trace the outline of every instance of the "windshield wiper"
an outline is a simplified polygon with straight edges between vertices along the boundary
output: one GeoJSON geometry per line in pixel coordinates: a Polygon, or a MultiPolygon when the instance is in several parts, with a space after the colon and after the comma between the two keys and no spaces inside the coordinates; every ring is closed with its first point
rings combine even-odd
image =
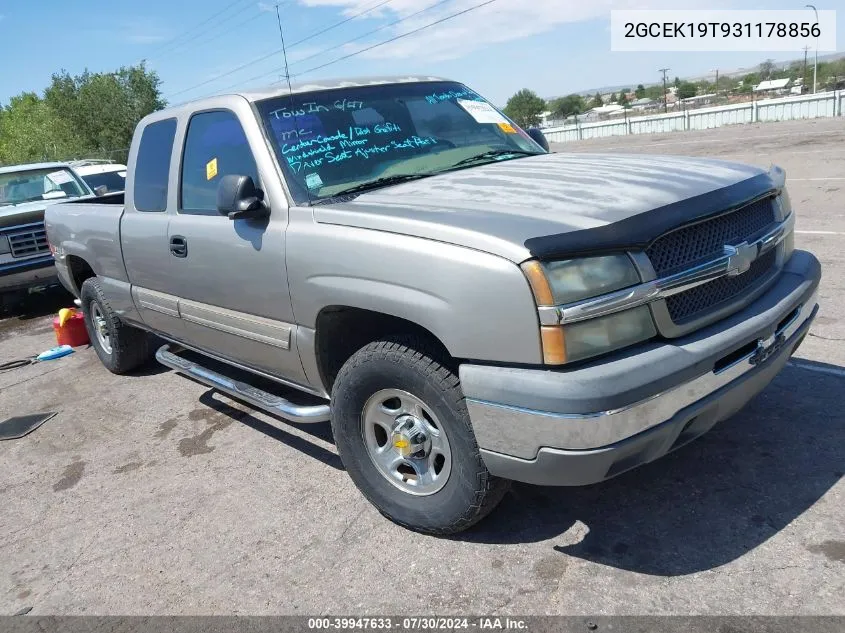
{"type": "Polygon", "coordinates": [[[487,160],[491,160],[501,157],[510,155],[517,156],[534,156],[540,153],[517,149],[510,150],[500,149],[495,149],[484,152],[480,154],[463,159],[454,164],[449,170],[460,167],[487,160]]]}
{"type": "Polygon", "coordinates": [[[430,176],[430,174],[398,174],[396,175],[382,177],[336,192],[331,195],[332,198],[337,197],[365,192],[391,185],[424,178],[430,176]]]}

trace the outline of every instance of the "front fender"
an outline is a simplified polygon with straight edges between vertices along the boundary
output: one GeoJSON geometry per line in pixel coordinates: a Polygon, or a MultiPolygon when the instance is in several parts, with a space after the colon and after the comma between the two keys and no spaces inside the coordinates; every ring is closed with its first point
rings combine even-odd
{"type": "Polygon", "coordinates": [[[503,258],[483,252],[441,242],[371,230],[303,221],[289,224],[286,248],[289,279],[294,314],[298,324],[313,329],[319,312],[327,306],[342,305],[374,311],[405,319],[423,327],[438,337],[453,357],[494,362],[534,364],[543,363],[536,307],[528,283],[518,266],[503,258]]]}

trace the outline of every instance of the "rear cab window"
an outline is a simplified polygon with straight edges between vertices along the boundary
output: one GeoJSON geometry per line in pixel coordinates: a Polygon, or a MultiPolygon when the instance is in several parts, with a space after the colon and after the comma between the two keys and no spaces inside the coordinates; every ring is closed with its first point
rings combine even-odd
{"type": "Polygon", "coordinates": [[[134,206],[140,212],[164,212],[167,207],[168,183],[173,145],[176,132],[177,123],[175,117],[147,124],[142,133],[134,173],[134,206]]]}

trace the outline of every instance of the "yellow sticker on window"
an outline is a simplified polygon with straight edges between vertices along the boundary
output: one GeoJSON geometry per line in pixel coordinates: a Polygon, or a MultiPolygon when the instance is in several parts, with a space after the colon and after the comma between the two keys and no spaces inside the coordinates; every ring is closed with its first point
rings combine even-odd
{"type": "Polygon", "coordinates": [[[517,130],[509,123],[505,122],[501,122],[497,124],[503,132],[510,134],[516,134],[517,130]]]}
{"type": "Polygon", "coordinates": [[[213,159],[209,161],[206,165],[206,176],[207,180],[211,180],[218,174],[218,169],[217,158],[213,158],[213,159]]]}

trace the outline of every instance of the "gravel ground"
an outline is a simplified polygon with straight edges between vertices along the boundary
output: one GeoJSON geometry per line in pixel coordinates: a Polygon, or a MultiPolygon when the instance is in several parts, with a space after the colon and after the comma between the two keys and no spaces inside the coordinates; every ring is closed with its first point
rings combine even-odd
{"type": "MultiPolygon", "coordinates": [[[[522,614],[845,614],[845,457],[845,318],[845,221],[842,202],[845,185],[845,126],[840,119],[725,128],[706,132],[605,139],[557,146],[556,150],[686,154],[734,159],[765,165],[775,161],[787,169],[793,202],[799,213],[797,247],[811,250],[823,261],[822,312],[797,356],[772,385],[742,412],[696,442],[659,461],[605,483],[581,489],[541,488],[518,484],[491,518],[456,539],[433,538],[408,532],[386,521],[364,500],[343,471],[327,425],[295,427],[234,402],[156,365],[134,376],[116,377],[101,367],[92,349],[83,349],[65,359],[0,374],[0,416],[55,410],[59,414],[25,439],[0,442],[0,614],[167,614],[471,613],[522,614]]],[[[33,355],[55,344],[50,316],[70,299],[58,290],[33,299],[20,316],[0,320],[0,361],[33,355]]]]}

